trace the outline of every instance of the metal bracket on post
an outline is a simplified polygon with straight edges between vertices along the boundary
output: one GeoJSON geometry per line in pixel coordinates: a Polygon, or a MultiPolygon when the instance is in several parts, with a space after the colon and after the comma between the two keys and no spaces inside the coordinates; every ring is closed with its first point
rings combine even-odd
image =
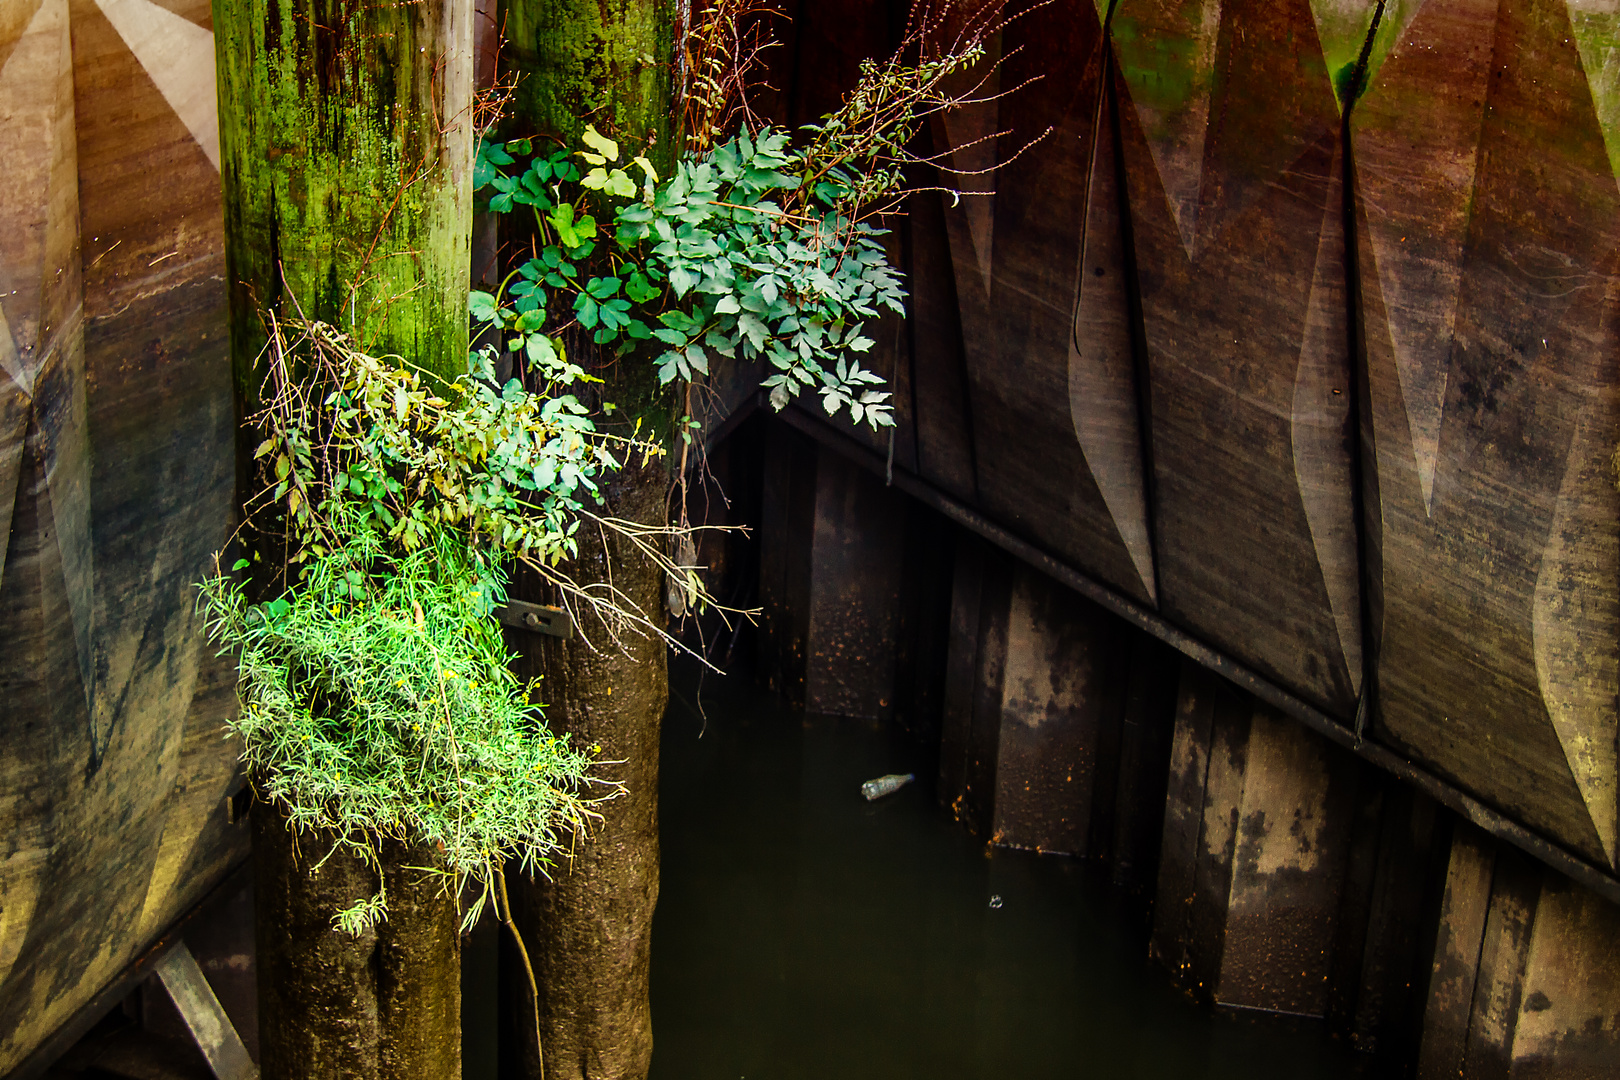
{"type": "Polygon", "coordinates": [[[496,609],[495,614],[499,622],[505,626],[564,639],[572,638],[572,626],[567,613],[563,608],[514,600],[509,600],[505,605],[496,609]]]}
{"type": "Polygon", "coordinates": [[[258,1080],[259,1071],[186,944],[181,940],[154,966],[154,970],[177,1009],[218,1080],[258,1080]]]}

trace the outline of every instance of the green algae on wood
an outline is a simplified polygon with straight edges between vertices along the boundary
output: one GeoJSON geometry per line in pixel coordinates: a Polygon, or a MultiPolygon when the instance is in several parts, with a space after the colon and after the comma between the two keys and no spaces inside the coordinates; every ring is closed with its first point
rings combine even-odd
{"type": "Polygon", "coordinates": [[[587,123],[649,159],[665,174],[677,156],[671,99],[673,83],[676,12],[670,0],[504,0],[501,6],[506,41],[503,52],[508,69],[523,73],[511,107],[518,128],[559,138],[566,146],[576,146],[587,123]]]}
{"type": "Polygon", "coordinates": [[[1620,5],[1611,0],[1569,0],[1568,4],[1573,34],[1590,89],[1599,125],[1602,131],[1613,175],[1620,181],[1620,5]]]}
{"type": "Polygon", "coordinates": [[[238,383],[250,401],[258,388],[252,361],[262,344],[258,309],[279,307],[350,329],[369,352],[396,353],[445,377],[465,371],[471,216],[472,5],[445,2],[371,3],[354,0],[214,0],[228,274],[238,383]]]}
{"type": "MultiPolygon", "coordinates": [[[[258,398],[266,311],[329,322],[349,331],[371,353],[396,354],[445,379],[465,372],[468,338],[472,139],[472,5],[454,0],[378,3],[367,0],[214,0],[227,277],[239,415],[254,411],[258,398]]],[[[261,1019],[265,1080],[313,1076],[367,1076],[432,1080],[460,1074],[459,953],[454,897],[413,868],[431,864],[431,852],[386,849],[380,872],[390,891],[390,920],[357,939],[332,930],[330,913],[376,891],[373,872],[339,855],[320,866],[321,836],[292,836],[274,806],[255,808],[261,1019]]]]}
{"type": "MultiPolygon", "coordinates": [[[[520,674],[545,674],[551,724],[582,745],[601,745],[604,760],[619,761],[624,793],[600,806],[602,818],[578,844],[573,859],[551,872],[551,882],[512,878],[514,911],[540,980],[539,1025],[545,1065],[534,1044],[527,984],[508,986],[522,1076],[569,1080],[600,1076],[632,1080],[647,1075],[652,1049],[649,991],[650,935],[658,888],[657,775],[660,729],[667,693],[667,651],[661,640],[631,633],[621,651],[600,621],[587,615],[577,637],[567,642],[524,635],[516,665],[520,674]]],[[[510,122],[513,133],[549,135],[576,149],[586,123],[619,142],[627,154],[644,153],[667,176],[677,152],[672,96],[676,14],[671,0],[503,0],[503,71],[520,76],[510,122]]],[[[656,438],[671,432],[670,394],[659,387],[651,360],[636,355],[612,362],[582,332],[567,335],[570,357],[607,380],[592,404],[615,403],[612,417],[598,416],[598,426],[639,423],[656,438]]],[[[579,582],[611,582],[628,604],[663,621],[663,574],[622,536],[583,529],[578,557],[566,568],[579,582]]],[[[665,523],[668,476],[661,461],[627,469],[604,485],[611,515],[655,527],[665,523]]],[[[512,590],[517,598],[550,601],[520,578],[512,590]]]]}

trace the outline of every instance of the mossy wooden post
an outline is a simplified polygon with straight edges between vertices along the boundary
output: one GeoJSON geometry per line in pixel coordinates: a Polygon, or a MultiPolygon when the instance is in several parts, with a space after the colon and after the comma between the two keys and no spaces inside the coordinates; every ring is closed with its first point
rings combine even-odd
{"type": "MultiPolygon", "coordinates": [[[[372,352],[396,353],[446,378],[466,369],[471,196],[472,0],[214,0],[228,276],[236,384],[244,412],[258,399],[264,310],[324,320],[349,329],[372,352]]],[[[261,1071],[266,1080],[349,1077],[436,1080],[460,1076],[459,944],[454,903],[435,879],[410,868],[430,864],[432,852],[384,846],[389,919],[358,939],[331,930],[331,913],[376,889],[376,874],[342,854],[312,870],[329,846],[327,838],[291,835],[273,808],[260,804],[254,816],[261,1016],[261,1071]]]]}
{"type": "MultiPolygon", "coordinates": [[[[653,1049],[648,986],[652,918],[658,892],[657,779],[660,723],[667,699],[667,651],[659,640],[626,636],[627,651],[614,650],[602,625],[588,616],[572,641],[543,644],[534,637],[523,643],[522,668],[543,674],[549,722],[583,745],[600,744],[602,760],[625,762],[611,774],[625,784],[625,794],[599,807],[603,817],[546,882],[515,878],[514,910],[535,962],[540,998],[545,1080],[629,1080],[646,1077],[653,1049]]],[[[676,152],[671,110],[675,9],[671,0],[504,0],[505,69],[521,73],[511,121],[515,133],[556,136],[574,149],[587,122],[618,141],[628,155],[644,152],[665,176],[676,152]]],[[[571,571],[580,582],[610,581],[655,618],[663,618],[662,574],[626,544],[582,528],[583,543],[571,571]]],[[[603,399],[616,403],[621,419],[644,418],[650,431],[667,431],[670,413],[647,361],[604,365],[603,399]]],[[[608,487],[609,513],[640,522],[663,522],[668,472],[657,463],[619,475],[608,487]]],[[[507,995],[525,1076],[540,1076],[526,983],[512,980],[507,995]]],[[[588,343],[569,343],[577,359],[588,343]]]]}

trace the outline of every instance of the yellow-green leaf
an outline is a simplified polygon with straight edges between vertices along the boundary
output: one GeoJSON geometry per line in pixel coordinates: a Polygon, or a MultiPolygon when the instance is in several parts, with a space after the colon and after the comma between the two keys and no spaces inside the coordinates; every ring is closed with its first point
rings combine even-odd
{"type": "Polygon", "coordinates": [[[617,143],[597,132],[593,125],[587,125],[581,138],[587,145],[610,161],[617,161],[619,156],[619,149],[617,143]]]}

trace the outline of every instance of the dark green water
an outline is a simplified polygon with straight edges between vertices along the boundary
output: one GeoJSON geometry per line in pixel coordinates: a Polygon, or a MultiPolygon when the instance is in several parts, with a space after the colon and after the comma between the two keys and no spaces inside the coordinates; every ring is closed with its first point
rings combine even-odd
{"type": "Polygon", "coordinates": [[[854,721],[795,716],[738,679],[708,678],[702,690],[707,724],[694,712],[695,680],[678,676],[665,728],[661,788],[662,882],[653,945],[654,1080],[798,1080],[867,1077],[885,1080],[1032,1080],[1091,1077],[1121,1080],[1323,1080],[1361,1075],[1351,1054],[1328,1039],[1316,1023],[1202,1009],[1175,992],[1148,960],[1139,919],[1077,860],[987,848],[953,823],[934,803],[928,755],[901,734],[854,721]],[[860,798],[859,782],[885,773],[918,771],[920,781],[872,805],[860,798]]]}

